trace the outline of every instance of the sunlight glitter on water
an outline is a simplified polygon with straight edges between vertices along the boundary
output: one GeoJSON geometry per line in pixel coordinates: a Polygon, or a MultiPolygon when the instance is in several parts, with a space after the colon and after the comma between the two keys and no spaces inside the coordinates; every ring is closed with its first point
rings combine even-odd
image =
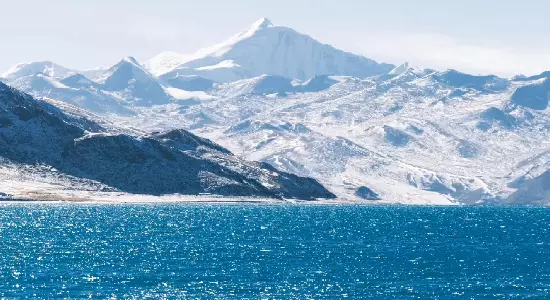
{"type": "Polygon", "coordinates": [[[433,207],[265,205],[38,205],[0,205],[0,297],[75,298],[92,297],[141,298],[145,297],[276,298],[356,298],[361,297],[390,298],[505,298],[548,297],[550,286],[550,250],[546,245],[550,224],[550,210],[541,208],[453,207],[433,207]]]}

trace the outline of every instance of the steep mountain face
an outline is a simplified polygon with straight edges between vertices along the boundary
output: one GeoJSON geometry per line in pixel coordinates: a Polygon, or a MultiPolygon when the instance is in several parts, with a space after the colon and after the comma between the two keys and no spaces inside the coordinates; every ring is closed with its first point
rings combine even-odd
{"type": "Polygon", "coordinates": [[[270,21],[264,18],[257,21],[251,27],[220,44],[200,51],[169,71],[166,66],[173,66],[174,56],[160,56],[152,60],[148,65],[151,72],[158,75],[162,78],[180,75],[198,75],[219,82],[228,82],[267,74],[296,79],[307,80],[317,75],[342,75],[364,77],[381,74],[392,70],[394,66],[386,64],[380,64],[370,59],[342,51],[321,43],[306,35],[297,32],[287,27],[273,25],[270,21]]]}
{"type": "MultiPolygon", "coordinates": [[[[223,166],[226,172],[234,172],[244,177],[245,182],[252,183],[256,183],[264,189],[268,187],[265,196],[272,196],[297,199],[334,198],[335,196],[329,192],[316,181],[310,178],[298,176],[290,173],[280,172],[269,164],[257,162],[248,162],[234,156],[226,149],[208,140],[200,138],[184,130],[172,130],[172,131],[156,134],[152,134],[150,137],[171,148],[180,150],[191,154],[195,157],[210,163],[223,166]]],[[[224,194],[217,190],[216,175],[210,173],[205,175],[211,183],[207,188],[209,192],[219,194],[224,194]]],[[[223,187],[224,190],[228,187],[223,187]]]]}
{"type": "Polygon", "coordinates": [[[171,52],[167,51],[168,52],[164,52],[145,62],[143,66],[154,75],[158,76],[171,71],[180,64],[185,63],[188,59],[188,57],[184,55],[175,52],[171,52]]]}
{"type": "Polygon", "coordinates": [[[174,100],[164,89],[154,76],[147,71],[132,57],[127,57],[104,73],[97,81],[102,87],[106,91],[114,92],[125,101],[132,105],[141,106],[147,106],[161,104],[166,104],[174,100]]]}
{"type": "Polygon", "coordinates": [[[164,194],[191,194],[208,193],[232,196],[258,196],[276,198],[297,198],[301,199],[330,198],[335,197],[313,179],[300,177],[279,171],[262,163],[246,162],[234,156],[227,150],[211,142],[184,131],[177,131],[138,137],[115,132],[87,119],[68,115],[45,102],[36,101],[31,97],[0,83],[0,159],[2,163],[1,171],[7,168],[12,172],[10,176],[19,176],[21,172],[36,173],[36,185],[44,184],[44,180],[54,183],[58,177],[71,178],[68,185],[63,188],[79,189],[78,183],[86,183],[82,189],[94,189],[120,191],[130,193],[159,195],[164,194]]]}

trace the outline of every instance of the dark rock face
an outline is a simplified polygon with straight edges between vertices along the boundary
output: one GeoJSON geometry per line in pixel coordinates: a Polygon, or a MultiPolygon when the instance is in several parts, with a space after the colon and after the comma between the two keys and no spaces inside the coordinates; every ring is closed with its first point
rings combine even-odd
{"type": "MultiPolygon", "coordinates": [[[[84,134],[84,128],[73,125],[80,122],[76,119],[68,116],[52,106],[36,101],[30,96],[19,92],[0,83],[0,117],[5,125],[0,128],[0,156],[24,163],[44,162],[52,163],[60,160],[59,155],[65,144],[69,144],[76,138],[84,134]]],[[[100,126],[94,129],[102,130],[100,126]]],[[[90,124],[82,123],[86,127],[90,124]]]]}
{"type": "Polygon", "coordinates": [[[379,195],[373,191],[369,188],[365,186],[362,186],[358,188],[357,189],[355,193],[358,197],[359,197],[366,200],[380,200],[379,195]]]}
{"type": "Polygon", "coordinates": [[[206,139],[201,138],[183,130],[178,130],[141,137],[110,133],[104,128],[90,120],[68,116],[53,106],[35,100],[30,96],[1,84],[0,86],[0,156],[14,162],[29,165],[38,164],[51,166],[63,173],[76,177],[95,180],[124,192],[157,195],[178,193],[183,194],[209,193],[230,196],[257,196],[275,198],[292,198],[308,200],[318,198],[335,198],[335,196],[313,179],[300,177],[277,170],[266,164],[245,161],[232,155],[228,150],[206,139]]]}
{"type": "Polygon", "coordinates": [[[231,154],[230,151],[215,143],[207,139],[202,138],[195,135],[185,130],[172,130],[167,132],[161,133],[153,134],[149,137],[158,141],[159,141],[165,145],[176,148],[183,151],[187,150],[191,150],[195,151],[202,147],[212,150],[218,151],[227,154],[231,154]]]}
{"type": "Polygon", "coordinates": [[[249,183],[240,175],[212,162],[205,161],[173,148],[166,147],[157,141],[149,138],[137,139],[123,135],[114,136],[94,136],[77,141],[73,146],[66,149],[63,154],[64,170],[87,177],[128,192],[140,194],[151,194],[155,195],[179,193],[188,194],[197,194],[206,192],[217,193],[224,191],[234,196],[245,196],[249,195],[271,197],[273,196],[268,189],[256,182],[249,183]],[[223,189],[213,187],[219,181],[227,181],[220,185],[223,189]],[[204,178],[208,173],[214,182],[210,182],[204,178]]]}

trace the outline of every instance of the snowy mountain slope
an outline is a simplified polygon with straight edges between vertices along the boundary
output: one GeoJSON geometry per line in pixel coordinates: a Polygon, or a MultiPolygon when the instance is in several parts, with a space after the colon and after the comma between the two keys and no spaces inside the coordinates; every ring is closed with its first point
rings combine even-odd
{"type": "Polygon", "coordinates": [[[3,168],[7,168],[8,173],[27,178],[34,173],[38,177],[49,177],[51,182],[55,182],[55,176],[62,178],[57,182],[70,185],[60,189],[89,189],[95,187],[101,190],[121,191],[130,193],[159,195],[176,193],[183,194],[207,193],[234,196],[257,196],[275,198],[288,198],[309,199],[335,197],[313,179],[300,177],[279,171],[268,165],[244,161],[234,156],[228,151],[213,143],[185,131],[137,137],[115,132],[85,118],[68,115],[48,103],[35,100],[31,97],[0,83],[0,156],[3,168]]]}
{"type": "Polygon", "coordinates": [[[32,75],[43,74],[53,78],[62,78],[74,73],[75,71],[64,67],[50,61],[41,61],[43,62],[21,63],[16,65],[11,68],[0,76],[8,80],[32,75]]]}
{"type": "MultiPolygon", "coordinates": [[[[80,73],[63,68],[55,64],[53,69],[45,73],[39,70],[43,67],[43,63],[30,64],[33,68],[25,67],[16,72],[12,72],[3,81],[9,85],[40,98],[50,98],[58,100],[98,113],[106,114],[111,113],[133,115],[131,108],[135,106],[146,106],[169,103],[176,100],[155,77],[147,71],[133,58],[127,57],[102,73],[102,75],[93,80],[80,73]],[[66,71],[63,76],[52,76],[61,73],[56,67],[66,71]]],[[[204,84],[205,83],[191,81],[189,86],[204,84]]]]}
{"type": "Polygon", "coordinates": [[[550,197],[550,170],[547,166],[547,171],[538,176],[533,178],[525,179],[516,191],[506,198],[505,203],[510,204],[518,204],[541,205],[548,205],[548,200],[550,197]]]}
{"type": "Polygon", "coordinates": [[[303,80],[307,80],[317,75],[342,75],[364,77],[386,73],[395,67],[387,64],[380,64],[370,59],[342,51],[321,43],[306,35],[297,32],[290,28],[273,25],[268,19],[264,18],[254,23],[246,30],[217,45],[200,50],[192,56],[181,59],[181,63],[168,72],[165,71],[172,67],[175,61],[180,61],[177,56],[164,54],[155,58],[147,65],[150,72],[163,78],[178,75],[198,75],[219,82],[231,82],[237,80],[260,76],[265,74],[303,80]]]}
{"type": "Polygon", "coordinates": [[[165,77],[164,81],[166,85],[183,90],[188,91],[207,91],[213,88],[214,82],[211,80],[195,75],[184,76],[180,75],[177,75],[173,77],[165,77]]]}
{"type": "Polygon", "coordinates": [[[87,78],[94,81],[101,77],[109,68],[110,67],[97,67],[97,68],[81,70],[75,72],[81,74],[87,78]]]}
{"type": "Polygon", "coordinates": [[[36,97],[46,97],[61,100],[67,103],[98,113],[133,114],[131,110],[123,106],[118,100],[107,93],[104,93],[97,84],[84,77],[83,75],[76,73],[62,79],[58,79],[42,74],[37,74],[15,78],[7,83],[13,87],[27,92],[36,97]]]}
{"type": "Polygon", "coordinates": [[[146,69],[154,75],[158,76],[171,71],[176,67],[181,64],[185,63],[189,58],[189,56],[181,54],[175,52],[171,52],[167,51],[168,52],[163,52],[147,61],[143,65],[145,69],[146,69]]]}
{"type": "Polygon", "coordinates": [[[82,75],[93,80],[95,79],[105,72],[108,68],[101,67],[92,69],[82,70],[70,69],[50,61],[39,61],[41,62],[20,63],[15,65],[1,75],[0,78],[3,78],[7,81],[23,77],[41,74],[43,74],[56,79],[61,79],[76,73],[82,74],[82,75]]]}
{"type": "Polygon", "coordinates": [[[154,76],[147,71],[132,57],[128,57],[123,59],[104,73],[97,81],[101,86],[103,90],[115,93],[119,97],[131,105],[142,106],[161,104],[167,104],[174,99],[164,89],[154,76]]]}

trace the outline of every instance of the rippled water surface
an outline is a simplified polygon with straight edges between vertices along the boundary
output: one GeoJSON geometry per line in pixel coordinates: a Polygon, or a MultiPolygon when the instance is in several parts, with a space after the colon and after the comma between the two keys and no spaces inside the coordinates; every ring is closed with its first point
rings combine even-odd
{"type": "Polygon", "coordinates": [[[309,205],[52,205],[0,205],[0,297],[77,298],[93,297],[140,298],[148,297],[183,298],[352,298],[369,297],[379,299],[518,298],[550,298],[550,210],[542,208],[323,206],[309,205]]]}

